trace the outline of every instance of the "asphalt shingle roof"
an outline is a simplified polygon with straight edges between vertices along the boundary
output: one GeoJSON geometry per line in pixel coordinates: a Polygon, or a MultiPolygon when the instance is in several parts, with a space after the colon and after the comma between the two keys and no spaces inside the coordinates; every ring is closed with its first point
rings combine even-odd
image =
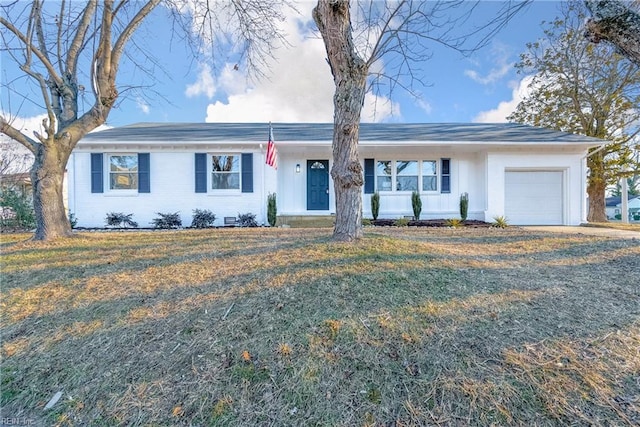
{"type": "MultiPolygon", "coordinates": [[[[601,145],[604,141],[594,138],[547,129],[512,123],[487,124],[477,123],[437,123],[415,124],[381,123],[362,123],[360,127],[360,141],[417,141],[477,143],[497,142],[521,144],[559,144],[601,145]]],[[[164,141],[169,142],[204,141],[216,142],[249,141],[262,142],[268,139],[268,123],[139,123],[88,134],[83,140],[87,142],[128,141],[164,141]]],[[[331,141],[333,134],[333,123],[272,123],[275,142],[293,141],[331,141]]]]}

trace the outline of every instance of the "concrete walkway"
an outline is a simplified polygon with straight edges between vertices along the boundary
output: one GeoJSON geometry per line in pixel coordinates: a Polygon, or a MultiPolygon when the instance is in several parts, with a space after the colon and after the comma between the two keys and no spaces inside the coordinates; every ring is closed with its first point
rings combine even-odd
{"type": "Polygon", "coordinates": [[[622,230],[608,228],[573,226],[524,226],[521,228],[533,231],[551,232],[569,234],[577,234],[590,235],[614,238],[636,239],[640,239],[640,232],[636,231],[622,230]]]}

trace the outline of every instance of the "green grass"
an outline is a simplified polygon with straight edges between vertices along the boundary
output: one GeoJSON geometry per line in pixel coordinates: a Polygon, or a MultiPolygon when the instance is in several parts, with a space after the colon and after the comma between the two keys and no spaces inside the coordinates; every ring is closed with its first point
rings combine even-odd
{"type": "Polygon", "coordinates": [[[357,244],[332,243],[328,229],[241,229],[106,233],[87,233],[52,243],[31,243],[26,235],[2,235],[1,341],[2,345],[2,417],[27,417],[43,425],[111,426],[130,425],[177,426],[315,425],[319,426],[436,425],[637,425],[640,421],[640,241],[557,234],[510,229],[373,229],[357,244]],[[43,407],[59,389],[65,394],[52,410],[43,407]]]}

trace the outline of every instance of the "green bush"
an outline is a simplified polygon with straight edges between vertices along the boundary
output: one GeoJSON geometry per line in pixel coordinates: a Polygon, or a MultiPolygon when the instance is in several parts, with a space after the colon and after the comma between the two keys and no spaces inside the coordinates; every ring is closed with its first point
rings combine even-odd
{"type": "Polygon", "coordinates": [[[469,200],[468,197],[468,193],[465,192],[460,195],[460,201],[459,203],[461,220],[464,221],[467,219],[468,213],[468,204],[469,200]]]}
{"type": "Polygon", "coordinates": [[[258,225],[256,219],[256,215],[252,213],[246,213],[244,214],[238,214],[238,225],[241,227],[257,227],[258,225]]]}
{"type": "Polygon", "coordinates": [[[71,228],[75,228],[77,225],[78,220],[74,213],[69,212],[69,220],[71,228]]]}
{"type": "Polygon", "coordinates": [[[413,191],[411,197],[414,220],[419,220],[422,208],[422,203],[420,195],[421,194],[417,191],[413,191]]]}
{"type": "Polygon", "coordinates": [[[215,221],[216,217],[214,213],[207,209],[193,209],[193,215],[191,225],[192,228],[207,228],[212,226],[215,221]]]}
{"type": "Polygon", "coordinates": [[[450,218],[452,219],[447,219],[445,222],[446,226],[453,228],[458,228],[462,226],[462,220],[457,218],[450,218]]]}
{"type": "Polygon", "coordinates": [[[362,225],[365,226],[371,226],[372,224],[372,220],[367,218],[363,218],[362,221],[362,225]]]}
{"type": "Polygon", "coordinates": [[[508,227],[508,219],[504,216],[495,216],[494,219],[493,217],[494,221],[491,225],[496,228],[501,228],[503,229],[508,227]]]}
{"type": "Polygon", "coordinates": [[[0,224],[2,227],[21,228],[30,229],[35,227],[35,215],[32,202],[30,198],[13,189],[10,188],[0,191],[0,207],[1,205],[0,224]]]}
{"type": "Polygon", "coordinates": [[[126,214],[119,212],[111,212],[106,214],[105,222],[107,226],[118,227],[125,227],[123,228],[129,227],[136,228],[138,227],[138,223],[132,220],[133,214],[126,214]]]}
{"type": "Polygon", "coordinates": [[[158,217],[154,218],[152,221],[154,228],[165,229],[174,229],[182,226],[182,222],[178,212],[172,213],[163,213],[157,212],[158,217]]]}
{"type": "Polygon", "coordinates": [[[379,214],[380,204],[380,195],[377,191],[371,195],[371,210],[374,222],[376,220],[377,220],[379,214]]]}
{"type": "Polygon", "coordinates": [[[622,218],[622,215],[620,214],[615,214],[614,219],[619,220],[623,219],[622,218]]]}
{"type": "Polygon", "coordinates": [[[404,218],[400,218],[394,221],[394,225],[400,227],[404,227],[408,226],[409,220],[410,219],[404,218]]]}
{"type": "Polygon", "coordinates": [[[267,200],[267,217],[269,225],[272,227],[276,226],[277,216],[276,193],[269,193],[267,200]]]}

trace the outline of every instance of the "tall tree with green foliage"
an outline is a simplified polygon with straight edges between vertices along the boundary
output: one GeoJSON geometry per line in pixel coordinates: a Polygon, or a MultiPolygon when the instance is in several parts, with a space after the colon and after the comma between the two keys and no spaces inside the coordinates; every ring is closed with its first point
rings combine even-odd
{"type": "Polygon", "coordinates": [[[566,4],[563,16],[547,24],[545,30],[546,40],[529,43],[517,66],[522,74],[534,74],[528,94],[509,117],[510,121],[529,124],[598,138],[609,141],[603,149],[593,149],[587,159],[589,171],[587,191],[589,196],[588,221],[603,222],[607,219],[605,211],[605,190],[625,173],[624,168],[638,169],[638,165],[633,158],[633,141],[640,131],[640,109],[640,68],[615,51],[611,46],[590,43],[584,36],[582,28],[586,12],[582,3],[574,2],[566,4]]]}
{"type": "MultiPolygon", "coordinates": [[[[139,28],[162,2],[177,24],[171,31],[185,30],[182,38],[190,40],[195,55],[210,59],[210,52],[226,49],[242,53],[240,63],[256,70],[271,53],[272,41],[281,37],[277,24],[284,19],[280,7],[288,4],[288,0],[221,0],[214,2],[175,0],[148,0],[141,2],[118,0],[59,1],[45,4],[43,0],[2,2],[0,19],[3,65],[7,62],[20,69],[38,95],[29,98],[29,102],[38,102],[46,116],[42,124],[44,132],[33,135],[24,134],[13,122],[19,111],[2,111],[0,115],[0,131],[29,149],[35,157],[31,172],[36,223],[35,240],[50,240],[71,234],[71,228],[63,204],[63,178],[67,162],[73,149],[82,137],[104,123],[126,86],[117,80],[119,67],[128,60],[142,72],[153,78],[152,72],[145,73],[144,58],[155,64],[133,40],[139,28]]],[[[26,99],[26,95],[11,91],[10,82],[2,83],[3,89],[26,99]]],[[[19,106],[25,100],[21,98],[10,104],[19,106]]]]}

